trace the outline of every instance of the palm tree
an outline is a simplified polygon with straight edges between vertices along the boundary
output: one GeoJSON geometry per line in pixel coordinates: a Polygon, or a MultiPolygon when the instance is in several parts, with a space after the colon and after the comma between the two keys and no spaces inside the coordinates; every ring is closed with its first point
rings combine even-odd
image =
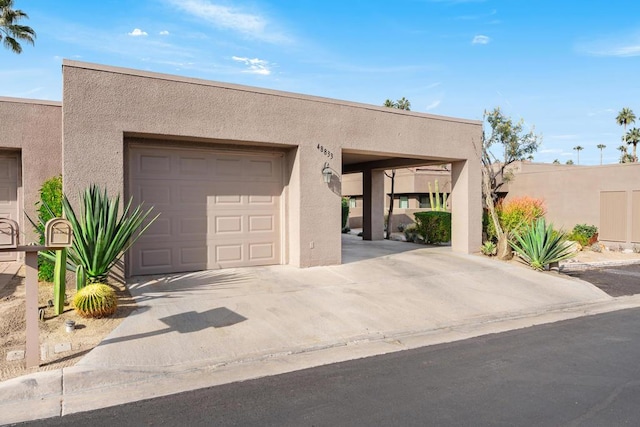
{"type": "Polygon", "coordinates": [[[635,123],[636,116],[630,108],[624,107],[619,113],[616,119],[617,124],[623,126],[623,139],[626,145],[627,142],[626,139],[626,129],[628,125],[635,123]]]}
{"type": "Polygon", "coordinates": [[[17,24],[17,22],[23,18],[28,18],[28,15],[21,10],[17,10],[13,9],[14,4],[14,0],[0,0],[0,39],[6,48],[17,54],[22,53],[22,48],[18,40],[22,40],[33,45],[36,37],[36,33],[31,27],[17,24]]]}
{"type": "Polygon", "coordinates": [[[600,165],[602,165],[603,161],[602,157],[603,153],[603,149],[606,148],[606,145],[602,144],[598,144],[597,147],[600,151],[600,165]]]}
{"type": "Polygon", "coordinates": [[[573,149],[577,151],[577,162],[578,166],[580,164],[579,159],[579,152],[585,148],[579,145],[573,148],[573,149]]]}
{"type": "Polygon", "coordinates": [[[634,128],[630,129],[628,133],[625,135],[625,139],[627,143],[628,144],[632,144],[633,146],[633,162],[637,162],[638,161],[636,153],[637,147],[637,145],[640,141],[640,129],[634,127],[634,128]]]}
{"type": "Polygon", "coordinates": [[[631,159],[629,158],[631,157],[627,152],[627,147],[626,145],[622,145],[616,148],[621,152],[621,155],[619,163],[629,163],[631,159]]]}
{"type": "Polygon", "coordinates": [[[403,110],[410,111],[410,107],[411,105],[409,100],[408,100],[404,97],[403,97],[397,101],[396,102],[396,108],[403,110]]]}

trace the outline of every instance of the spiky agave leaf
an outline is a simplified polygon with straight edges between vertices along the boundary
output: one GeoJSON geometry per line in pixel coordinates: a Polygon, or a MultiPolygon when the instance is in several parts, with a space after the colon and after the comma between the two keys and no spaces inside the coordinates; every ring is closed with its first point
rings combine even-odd
{"type": "Polygon", "coordinates": [[[131,211],[132,199],[130,199],[121,215],[119,215],[120,196],[109,199],[106,189],[102,193],[96,185],[92,185],[83,192],[81,203],[81,213],[77,215],[66,196],[63,196],[63,209],[65,216],[71,224],[74,231],[73,250],[68,252],[71,263],[76,266],[83,265],[88,281],[92,283],[104,280],[110,270],[148,227],[154,222],[158,215],[152,218],[143,226],[154,207],[143,211],[141,204],[131,211]]]}
{"type": "Polygon", "coordinates": [[[519,233],[514,233],[513,238],[510,243],[513,248],[520,257],[535,270],[543,270],[546,265],[574,257],[576,253],[572,244],[568,241],[564,232],[559,232],[554,230],[552,224],[546,225],[545,218],[540,218],[526,227],[519,233]]]}

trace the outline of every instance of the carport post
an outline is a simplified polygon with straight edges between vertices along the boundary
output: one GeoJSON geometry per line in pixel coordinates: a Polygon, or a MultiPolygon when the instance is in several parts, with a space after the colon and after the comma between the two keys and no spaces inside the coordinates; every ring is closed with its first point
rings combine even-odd
{"type": "Polygon", "coordinates": [[[362,172],[363,180],[363,240],[384,240],[384,170],[374,170],[366,169],[362,172]]]}

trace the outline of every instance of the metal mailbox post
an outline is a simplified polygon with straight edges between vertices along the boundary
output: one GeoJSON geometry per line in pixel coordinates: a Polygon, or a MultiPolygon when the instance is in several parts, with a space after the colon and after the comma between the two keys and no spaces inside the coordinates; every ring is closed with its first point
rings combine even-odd
{"type": "Polygon", "coordinates": [[[39,251],[50,250],[57,250],[71,247],[73,235],[71,225],[67,220],[60,218],[55,218],[48,221],[45,225],[45,245],[19,245],[19,227],[16,221],[9,219],[0,219],[0,252],[25,252],[25,261],[26,271],[25,275],[26,287],[26,367],[38,366],[40,361],[39,353],[38,278],[38,272],[37,255],[39,251]]]}

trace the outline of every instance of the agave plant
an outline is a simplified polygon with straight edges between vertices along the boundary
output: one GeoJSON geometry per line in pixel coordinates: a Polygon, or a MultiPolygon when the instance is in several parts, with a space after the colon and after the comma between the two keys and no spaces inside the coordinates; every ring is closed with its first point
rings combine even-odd
{"type": "Polygon", "coordinates": [[[91,185],[82,195],[80,216],[76,214],[67,197],[63,195],[63,213],[72,226],[74,234],[72,250],[68,251],[68,260],[72,267],[76,269],[76,285],[78,290],[85,286],[87,282],[92,283],[104,282],[110,270],[123,255],[158,216],[153,217],[145,226],[141,228],[142,224],[149,216],[153,207],[143,212],[142,204],[131,210],[132,200],[131,198],[119,216],[120,197],[108,198],[106,188],[102,193],[96,185],[91,185]]]}
{"type": "Polygon", "coordinates": [[[522,259],[535,270],[543,270],[547,265],[571,258],[576,255],[575,246],[569,241],[568,241],[564,232],[554,230],[552,224],[546,225],[545,218],[540,218],[524,228],[521,232],[515,233],[510,243],[513,248],[522,259]]]}

